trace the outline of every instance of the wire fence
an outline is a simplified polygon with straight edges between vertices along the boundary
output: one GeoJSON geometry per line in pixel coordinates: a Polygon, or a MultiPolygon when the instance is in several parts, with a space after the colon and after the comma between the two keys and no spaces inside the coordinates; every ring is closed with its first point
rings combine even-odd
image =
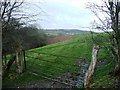
{"type": "MultiPolygon", "coordinates": [[[[27,75],[32,75],[34,77],[38,78],[38,80],[46,80],[51,83],[50,84],[48,87],[49,88],[60,88],[58,87],[66,88],[70,88],[77,87],[77,85],[80,85],[79,82],[83,82],[80,84],[83,85],[84,77],[83,77],[84,75],[83,74],[84,70],[80,70],[82,65],[80,65],[84,62],[86,62],[86,59],[82,57],[73,56],[60,54],[53,54],[51,51],[51,53],[36,51],[30,50],[32,51],[27,51],[24,56],[25,56],[24,59],[26,62],[27,60],[26,64],[24,63],[26,65],[25,68],[27,69],[27,73],[30,73],[27,75]],[[81,73],[82,77],[80,75],[81,73]]],[[[6,58],[6,55],[4,58],[8,59],[10,58],[9,54],[6,58]]],[[[12,69],[15,70],[15,66],[14,64],[12,69]]],[[[41,87],[43,87],[43,88],[47,85],[41,87]]],[[[85,68],[84,66],[83,69],[85,68]]]]}
{"type": "MultiPolygon", "coordinates": [[[[80,62],[86,61],[85,60],[85,59],[80,57],[70,56],[62,55],[47,53],[43,52],[29,51],[30,53],[37,54],[37,56],[26,55],[27,60],[33,60],[33,62],[38,61],[36,62],[38,63],[34,63],[36,66],[40,68],[39,71],[39,72],[36,70],[30,70],[28,69],[30,74],[34,75],[34,76],[43,78],[57,84],[60,83],[58,84],[62,86],[59,87],[65,86],[63,87],[76,87],[77,78],[79,77],[80,71],[80,62]],[[54,60],[55,58],[59,59],[59,62],[52,60],[48,60],[44,58],[39,57],[43,55],[45,55],[45,57],[55,57],[54,60]],[[66,60],[65,62],[62,62],[61,58],[67,59],[66,60]],[[75,62],[73,61],[77,61],[77,63],[75,62]],[[61,59],[61,63],[60,61],[61,59]]],[[[55,87],[57,85],[55,84],[53,85],[51,85],[51,87],[55,87]]],[[[33,64],[32,62],[31,66],[32,68],[33,64]]]]}

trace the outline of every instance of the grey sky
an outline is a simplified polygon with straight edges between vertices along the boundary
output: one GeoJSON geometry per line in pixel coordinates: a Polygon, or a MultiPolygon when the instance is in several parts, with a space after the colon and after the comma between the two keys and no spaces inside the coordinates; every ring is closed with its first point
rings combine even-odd
{"type": "MultiPolygon", "coordinates": [[[[30,2],[33,4],[35,4],[41,8],[45,13],[43,13],[37,17],[38,21],[37,19],[36,25],[39,27],[41,27],[45,29],[82,29],[86,30],[86,28],[82,28],[82,27],[86,27],[90,26],[90,24],[95,18],[94,14],[88,9],[86,7],[86,3],[90,0],[25,0],[30,2]]],[[[41,12],[39,8],[33,9],[35,8],[28,9],[33,13],[41,12]]],[[[100,1],[102,0],[91,0],[91,2],[92,2],[100,4],[100,1]]]]}

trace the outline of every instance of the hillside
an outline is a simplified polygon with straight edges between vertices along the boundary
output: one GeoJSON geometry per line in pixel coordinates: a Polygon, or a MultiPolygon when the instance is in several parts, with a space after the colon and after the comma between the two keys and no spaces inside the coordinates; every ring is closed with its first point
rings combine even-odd
{"type": "Polygon", "coordinates": [[[76,29],[46,29],[44,30],[47,34],[51,34],[54,35],[52,34],[59,35],[67,35],[65,34],[69,35],[80,34],[87,33],[91,33],[88,31],[76,29]]]}
{"type": "MultiPolygon", "coordinates": [[[[90,34],[76,34],[78,35],[74,35],[73,38],[67,41],[57,43],[49,45],[39,48],[28,50],[26,53],[27,67],[27,71],[20,75],[20,76],[14,72],[15,68],[14,64],[11,69],[11,72],[5,80],[3,80],[3,87],[37,87],[41,88],[42,87],[46,87],[51,88],[51,86],[56,87],[56,86],[63,87],[69,87],[73,85],[64,85],[66,81],[66,83],[71,84],[69,83],[74,84],[73,80],[74,81],[75,81],[79,75],[81,58],[83,58],[89,62],[90,62],[91,58],[92,47],[93,45],[90,34]],[[60,84],[60,82],[64,82],[64,84],[60,84]],[[67,79],[71,81],[69,82],[67,82],[67,79]],[[54,82],[52,82],[56,80],[57,79],[58,81],[54,82]]],[[[109,73],[111,72],[114,66],[114,62],[111,59],[111,55],[107,50],[101,49],[99,53],[98,62],[102,62],[103,63],[98,63],[97,69],[94,76],[90,86],[93,88],[93,87],[98,88],[106,87],[107,88],[111,87],[115,87],[115,78],[110,79],[111,77],[109,73]]]]}

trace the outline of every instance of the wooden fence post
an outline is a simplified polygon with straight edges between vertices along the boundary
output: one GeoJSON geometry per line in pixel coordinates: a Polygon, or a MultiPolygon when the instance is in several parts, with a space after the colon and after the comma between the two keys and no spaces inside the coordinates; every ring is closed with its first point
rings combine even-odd
{"type": "Polygon", "coordinates": [[[93,75],[95,71],[97,61],[97,57],[99,50],[100,46],[99,48],[99,45],[95,45],[93,46],[92,55],[92,59],[89,67],[88,70],[85,75],[84,84],[84,88],[89,88],[89,85],[93,75]]]}
{"type": "Polygon", "coordinates": [[[16,60],[15,58],[16,64],[16,72],[18,73],[22,73],[23,71],[23,64],[21,63],[23,63],[22,50],[20,49],[18,50],[16,50],[16,60]]]}
{"type": "Polygon", "coordinates": [[[24,60],[25,71],[26,69],[26,61],[25,54],[26,56],[25,51],[26,50],[23,50],[23,54],[24,60]]]}

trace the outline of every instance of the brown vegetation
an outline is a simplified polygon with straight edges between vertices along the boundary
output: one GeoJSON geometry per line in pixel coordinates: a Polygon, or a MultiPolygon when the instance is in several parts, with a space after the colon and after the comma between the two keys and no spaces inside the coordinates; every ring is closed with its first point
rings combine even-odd
{"type": "Polygon", "coordinates": [[[72,39],[74,37],[71,35],[66,35],[64,36],[58,36],[54,38],[51,38],[47,40],[47,44],[51,44],[64,41],[72,39]]]}

